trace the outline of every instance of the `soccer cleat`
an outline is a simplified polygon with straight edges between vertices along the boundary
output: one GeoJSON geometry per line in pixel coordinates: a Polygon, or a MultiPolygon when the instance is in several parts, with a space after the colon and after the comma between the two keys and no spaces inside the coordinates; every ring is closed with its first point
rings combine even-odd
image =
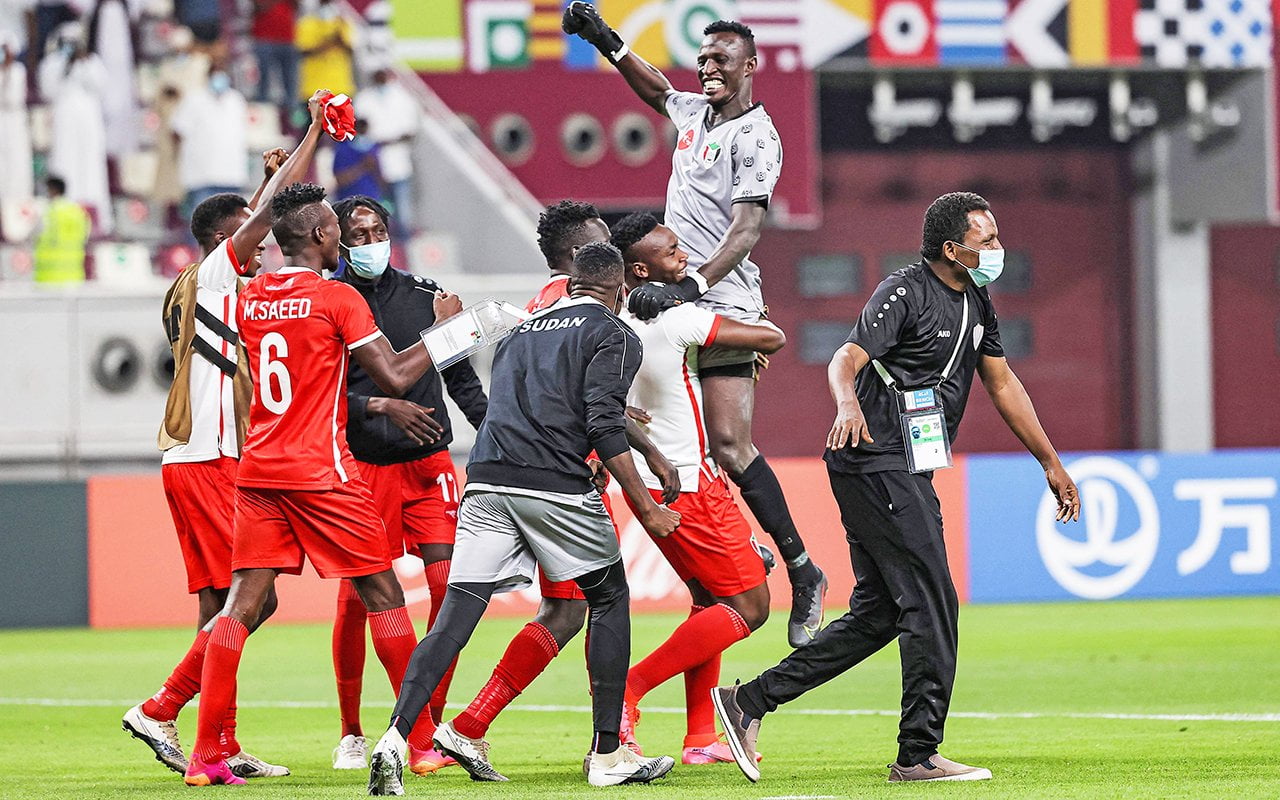
{"type": "Polygon", "coordinates": [[[588,782],[594,786],[608,786],[624,784],[638,784],[647,783],[666,776],[674,766],[674,759],[668,756],[644,758],[623,745],[612,753],[606,754],[592,753],[588,767],[588,782]]]}
{"type": "Polygon", "coordinates": [[[987,780],[993,777],[989,769],[964,765],[935,754],[918,764],[906,768],[895,763],[890,765],[889,782],[930,781],[966,781],[987,780]]]}
{"type": "Polygon", "coordinates": [[[366,737],[348,734],[342,737],[338,746],[333,749],[333,769],[338,770],[352,770],[368,768],[368,743],[366,737]]]}
{"type": "Polygon", "coordinates": [[[488,760],[490,744],[483,739],[473,739],[460,735],[448,721],[438,726],[433,739],[436,750],[451,757],[468,772],[473,781],[488,782],[505,782],[510,780],[497,771],[488,760]]]}
{"type": "Polygon", "coordinates": [[[759,543],[754,534],[751,538],[751,543],[761,558],[765,570],[766,576],[770,574],[777,564],[776,558],[773,552],[767,547],[759,543]]]}
{"type": "Polygon", "coordinates": [[[824,602],[828,589],[828,581],[824,573],[814,565],[818,576],[817,581],[793,584],[792,593],[792,607],[788,623],[788,640],[791,647],[799,648],[811,643],[822,626],[824,618],[824,602]]]}
{"type": "Polygon", "coordinates": [[[232,771],[226,760],[222,759],[208,764],[193,754],[184,775],[184,781],[188,786],[233,785],[242,785],[246,783],[245,779],[237,776],[232,771]]]}
{"type": "Polygon", "coordinates": [[[374,796],[404,796],[403,774],[407,744],[397,729],[393,725],[378,741],[370,757],[370,773],[368,785],[368,794],[374,796]]]}
{"type": "Polygon", "coordinates": [[[234,775],[241,778],[259,778],[282,777],[290,775],[290,770],[284,766],[270,764],[243,750],[225,760],[234,775]]]}
{"type": "Polygon", "coordinates": [[[624,698],[619,737],[622,746],[629,749],[637,755],[643,755],[642,749],[636,740],[635,727],[639,722],[641,714],[636,703],[629,701],[624,698]]]}
{"type": "Polygon", "coordinates": [[[432,774],[446,767],[453,766],[458,763],[451,756],[438,752],[435,748],[421,750],[409,745],[408,752],[409,770],[416,775],[423,776],[432,774]]]}
{"type": "Polygon", "coordinates": [[[122,729],[149,746],[158,761],[178,774],[185,774],[188,767],[188,761],[183,752],[176,727],[175,721],[156,720],[145,715],[142,711],[142,705],[140,704],[128,710],[122,719],[122,729]]]}
{"type": "MultiPolygon", "coordinates": [[[[702,765],[733,762],[735,759],[722,734],[720,740],[705,746],[687,746],[683,748],[682,759],[682,765],[702,765]]],[[[755,757],[757,764],[762,760],[762,756],[757,752],[755,757]]]]}
{"type": "Polygon", "coordinates": [[[725,738],[735,761],[745,776],[752,782],[758,782],[760,775],[756,745],[761,721],[747,716],[739,706],[736,698],[739,687],[736,683],[733,687],[717,687],[710,690],[716,714],[725,733],[725,738]]]}

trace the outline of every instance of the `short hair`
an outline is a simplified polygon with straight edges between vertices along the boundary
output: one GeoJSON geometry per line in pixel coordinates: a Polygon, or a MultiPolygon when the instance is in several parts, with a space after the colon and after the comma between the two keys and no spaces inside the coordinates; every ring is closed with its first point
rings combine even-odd
{"type": "Polygon", "coordinates": [[[625,258],[632,247],[644,238],[658,226],[659,222],[653,214],[646,212],[636,212],[627,215],[611,227],[611,242],[625,258]]]}
{"type": "Polygon", "coordinates": [[[935,261],[941,259],[943,244],[947,241],[961,242],[970,225],[968,214],[974,211],[985,211],[990,209],[988,202],[978,194],[967,192],[952,192],[938,197],[925,212],[920,253],[926,261],[935,261]]]}
{"type": "Polygon", "coordinates": [[[54,176],[49,176],[46,180],[46,187],[51,193],[54,192],[61,195],[66,193],[66,185],[65,180],[60,177],[54,176]]]}
{"type": "Polygon", "coordinates": [[[750,27],[743,23],[735,20],[716,20],[707,25],[702,32],[704,36],[720,33],[730,33],[739,36],[747,47],[748,53],[751,57],[756,55],[756,47],[754,35],[750,27]]]}
{"type": "Polygon", "coordinates": [[[365,208],[374,212],[385,226],[389,227],[390,213],[378,200],[366,195],[355,195],[341,200],[333,205],[333,209],[338,218],[344,236],[345,236],[350,218],[358,208],[365,208]]]}
{"type": "Polygon", "coordinates": [[[593,204],[569,200],[563,200],[546,208],[539,217],[537,228],[538,245],[549,267],[568,257],[571,247],[566,243],[569,237],[580,230],[589,220],[601,217],[598,210],[593,204]]]}
{"type": "Polygon", "coordinates": [[[197,242],[203,246],[212,244],[214,234],[229,219],[248,207],[248,203],[242,196],[232,193],[218,193],[199,203],[193,211],[190,224],[191,231],[197,242]]]}
{"type": "Polygon", "coordinates": [[[327,197],[323,187],[309,183],[294,183],[278,193],[271,200],[272,231],[282,249],[290,252],[298,241],[319,224],[320,214],[317,206],[327,197]]]}
{"type": "Polygon", "coordinates": [[[607,242],[592,242],[584,245],[578,249],[573,258],[574,282],[579,285],[583,284],[599,286],[609,282],[619,280],[623,269],[623,260],[621,252],[613,245],[607,242]]]}

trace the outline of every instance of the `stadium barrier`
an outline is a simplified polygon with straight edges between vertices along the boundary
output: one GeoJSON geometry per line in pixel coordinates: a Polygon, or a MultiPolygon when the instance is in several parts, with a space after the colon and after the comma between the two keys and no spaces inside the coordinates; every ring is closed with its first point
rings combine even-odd
{"type": "MultiPolygon", "coordinates": [[[[953,575],[961,602],[983,602],[1197,596],[1280,593],[1280,566],[1274,560],[1280,449],[1189,455],[1138,453],[1071,454],[1064,461],[1083,490],[1082,522],[1067,527],[1053,522],[1053,504],[1034,459],[1024,456],[992,455],[958,456],[955,468],[935,473],[953,575]]],[[[63,625],[110,627],[190,624],[196,609],[186,592],[184,570],[158,474],[96,476],[83,483],[0,484],[0,520],[8,533],[0,538],[0,627],[63,625]]],[[[853,586],[846,543],[820,459],[777,459],[772,461],[810,551],[832,580],[828,606],[839,609],[853,586]]],[[[687,594],[611,485],[636,611],[686,609],[687,594]]],[[[279,621],[326,621],[331,619],[337,586],[319,579],[309,566],[300,578],[281,578],[279,621]]],[[[425,616],[428,595],[419,560],[406,557],[395,562],[414,615],[425,616]]],[[[498,596],[490,613],[528,617],[539,599],[535,589],[498,596]]],[[[776,609],[786,608],[791,598],[784,571],[769,576],[776,609]]]]}

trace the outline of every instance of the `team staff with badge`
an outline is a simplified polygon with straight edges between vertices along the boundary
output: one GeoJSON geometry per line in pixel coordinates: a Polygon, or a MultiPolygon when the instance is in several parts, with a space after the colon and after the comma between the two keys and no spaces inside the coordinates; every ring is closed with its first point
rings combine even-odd
{"type": "Polygon", "coordinates": [[[751,781],[760,778],[754,750],[762,716],[841,674],[896,639],[901,653],[903,691],[898,753],[889,781],[990,779],[990,770],[956,763],[939,755],[956,669],[958,601],[947,564],[940,505],[932,484],[932,470],[951,465],[950,444],[956,436],[975,371],[1007,425],[1042,465],[1049,489],[1058,501],[1057,520],[1079,520],[1080,496],[1037,418],[1031,400],[1004,357],[995,310],[986,288],[1002,271],[1004,254],[990,206],[977,194],[958,192],[938,197],[925,213],[920,261],[894,273],[880,284],[829,367],[829,386],[838,407],[825,454],[832,491],[840,509],[856,581],[849,612],[823,629],[812,643],[745,684],[713,690],[713,699],[736,761],[751,781]]]}

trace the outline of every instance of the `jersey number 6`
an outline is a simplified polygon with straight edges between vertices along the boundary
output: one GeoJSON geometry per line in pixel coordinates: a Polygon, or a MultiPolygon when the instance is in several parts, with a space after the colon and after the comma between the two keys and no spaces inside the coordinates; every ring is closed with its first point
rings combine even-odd
{"type": "Polygon", "coordinates": [[[292,391],[290,374],[281,360],[272,360],[273,349],[277,359],[287,358],[289,351],[287,341],[281,333],[273,331],[264,335],[260,344],[261,349],[258,376],[262,404],[271,412],[281,416],[290,406],[292,398],[292,391]],[[277,395],[273,390],[272,377],[280,389],[277,395]]]}

